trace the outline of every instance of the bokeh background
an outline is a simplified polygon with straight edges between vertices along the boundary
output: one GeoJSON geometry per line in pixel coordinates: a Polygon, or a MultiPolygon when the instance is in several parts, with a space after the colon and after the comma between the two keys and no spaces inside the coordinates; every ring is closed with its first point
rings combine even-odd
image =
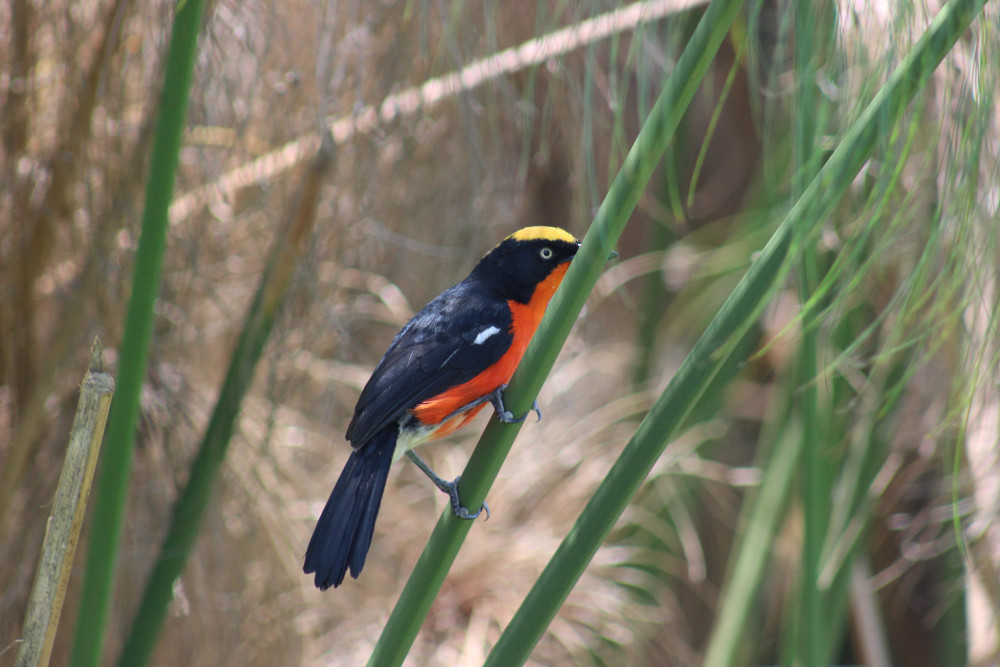
{"type": "MultiPolygon", "coordinates": [[[[363,577],[322,594],[300,570],[305,544],[349,450],[342,435],[368,374],[400,326],[431,297],[465,276],[483,252],[520,226],[556,225],[582,236],[703,9],[701,2],[678,3],[663,16],[384,120],[370,115],[384,100],[496,53],[620,7],[614,2],[408,2],[215,0],[207,5],[171,222],[108,632],[107,661],[121,648],[272,245],[292,209],[321,127],[341,128],[310,237],[246,401],[194,553],[177,585],[154,661],[155,665],[362,665],[446,502],[415,467],[401,463],[392,474],[363,577]]],[[[820,342],[816,374],[799,373],[801,290],[791,278],[743,341],[747,353],[708,391],[532,654],[536,664],[699,665],[716,622],[735,551],[777,443],[803,436],[802,415],[791,407],[806,386],[820,389],[820,439],[801,444],[817,448],[830,471],[831,518],[849,536],[844,604],[830,609],[832,656],[836,662],[877,664],[868,642],[881,640],[894,665],[998,664],[1000,581],[997,348],[999,16],[992,6],[940,67],[903,124],[892,127],[817,241],[819,264],[831,281],[813,331],[820,342]],[[861,490],[839,487],[851,460],[870,471],[861,490]]],[[[410,654],[413,665],[479,664],[636,426],[794,200],[795,45],[816,36],[796,34],[789,1],[749,1],[705,79],[674,140],[539,398],[545,418],[525,425],[489,498],[493,517],[474,526],[410,654]]],[[[0,566],[0,664],[11,664],[91,341],[99,335],[113,374],[133,271],[148,160],[173,2],[14,0],[0,7],[0,566]]],[[[930,22],[937,2],[818,2],[830,39],[816,51],[817,121],[829,151],[930,22]]],[[[748,664],[787,662],[794,636],[803,525],[800,481],[784,500],[740,660],[748,664]]],[[[485,419],[421,454],[446,478],[460,473],[485,419]]],[[[87,545],[85,530],[56,643],[53,665],[68,661],[87,545]]]]}

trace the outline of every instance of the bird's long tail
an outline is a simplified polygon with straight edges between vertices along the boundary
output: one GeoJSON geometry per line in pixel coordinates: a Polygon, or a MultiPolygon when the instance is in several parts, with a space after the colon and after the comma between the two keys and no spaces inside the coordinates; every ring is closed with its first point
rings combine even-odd
{"type": "Polygon", "coordinates": [[[306,551],[303,570],[307,574],[315,572],[315,585],[322,590],[341,584],[349,567],[352,577],[357,578],[365,563],[396,443],[398,426],[392,424],[376,434],[374,438],[363,446],[353,450],[323,510],[306,551]]]}

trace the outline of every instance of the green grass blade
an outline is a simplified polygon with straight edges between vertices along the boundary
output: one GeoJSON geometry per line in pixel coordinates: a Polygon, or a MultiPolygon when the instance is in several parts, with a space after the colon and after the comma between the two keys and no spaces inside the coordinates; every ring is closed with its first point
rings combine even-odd
{"type": "Polygon", "coordinates": [[[180,4],[174,19],[165,72],[161,106],[157,119],[146,192],[141,234],[136,254],[132,284],[118,364],[117,393],[112,404],[104,455],[99,477],[90,534],[85,576],[77,619],[71,662],[78,666],[100,665],[128,486],[141,389],[146,372],[148,351],[152,334],[154,306],[158,294],[168,225],[168,209],[172,197],[186,117],[192,75],[204,0],[188,0],[180,4]]]}
{"type": "MultiPolygon", "coordinates": [[[[796,663],[806,665],[818,665],[823,663],[821,638],[829,635],[829,623],[823,595],[817,584],[822,548],[826,531],[833,467],[827,464],[830,432],[821,421],[829,415],[831,405],[820,395],[818,374],[820,349],[817,327],[820,316],[819,307],[804,308],[798,358],[798,381],[794,395],[801,427],[803,530],[801,574],[798,590],[798,612],[794,617],[796,663]]],[[[827,60],[835,32],[834,7],[829,2],[817,3],[806,2],[794,4],[794,45],[796,92],[794,122],[795,132],[793,193],[798,197],[820,168],[818,141],[828,114],[829,104],[817,85],[820,68],[827,60]]],[[[810,244],[805,246],[798,270],[798,292],[802,303],[808,303],[820,280],[816,248],[810,244]]]]}
{"type": "Polygon", "coordinates": [[[708,645],[704,664],[712,666],[738,664],[739,657],[749,662],[748,656],[740,653],[749,649],[742,638],[746,633],[750,610],[754,605],[759,584],[770,556],[775,534],[784,518],[795,472],[800,458],[803,441],[800,431],[786,426],[776,431],[779,435],[770,456],[758,494],[747,512],[747,519],[740,544],[723,596],[724,603],[717,614],[712,637],[708,645]]]}
{"type": "Polygon", "coordinates": [[[175,582],[181,573],[193,546],[219,470],[224,460],[244,396],[251,385],[254,372],[261,357],[283,296],[312,229],[323,175],[330,166],[333,147],[332,139],[328,133],[324,138],[326,142],[307,177],[303,191],[288,225],[278,233],[267,269],[262,277],[228,368],[225,380],[197,454],[192,464],[187,483],[177,502],[166,538],[149,580],[119,662],[120,666],[137,667],[148,663],[164,620],[175,582]]]}
{"type": "MultiPolygon", "coordinates": [[[[829,445],[827,431],[821,422],[829,413],[829,404],[820,405],[818,367],[819,343],[814,321],[818,315],[814,309],[807,309],[803,314],[803,329],[798,351],[797,390],[794,394],[801,426],[802,484],[803,517],[802,568],[798,591],[799,613],[794,615],[797,638],[795,648],[798,664],[813,665],[821,664],[819,657],[823,643],[818,639],[828,633],[829,622],[822,593],[817,584],[822,547],[826,533],[832,470],[825,460],[829,445]]],[[[799,293],[802,301],[807,301],[818,280],[816,274],[816,260],[814,247],[805,248],[799,271],[799,293]]]]}
{"type": "MultiPolygon", "coordinates": [[[[563,343],[606,263],[607,258],[631,214],[737,12],[742,0],[713,0],[667,81],[662,92],[637,138],[585,238],[581,250],[567,274],[505,395],[508,407],[516,413],[525,412],[540,389],[563,343]]],[[[438,522],[388,621],[369,661],[370,665],[398,665],[402,663],[472,523],[454,518],[447,510],[438,522]]],[[[477,506],[483,501],[507,454],[519,429],[518,425],[504,425],[493,420],[485,431],[462,476],[459,493],[467,506],[477,506]]]]}

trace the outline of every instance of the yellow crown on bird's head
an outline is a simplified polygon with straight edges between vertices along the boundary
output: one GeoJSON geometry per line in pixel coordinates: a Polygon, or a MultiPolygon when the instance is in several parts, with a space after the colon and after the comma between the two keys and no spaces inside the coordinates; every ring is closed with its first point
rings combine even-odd
{"type": "Polygon", "coordinates": [[[531,226],[519,230],[508,236],[503,240],[524,241],[540,240],[563,241],[569,243],[576,243],[577,239],[572,235],[561,228],[546,226],[531,226]]]}

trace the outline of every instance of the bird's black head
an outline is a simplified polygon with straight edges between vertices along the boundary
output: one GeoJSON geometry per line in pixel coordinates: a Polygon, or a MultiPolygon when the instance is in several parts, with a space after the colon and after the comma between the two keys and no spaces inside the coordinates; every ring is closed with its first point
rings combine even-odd
{"type": "Polygon", "coordinates": [[[504,299],[512,299],[521,303],[529,303],[536,287],[552,274],[554,270],[573,259],[580,246],[580,242],[568,232],[556,227],[536,226],[524,228],[507,237],[482,258],[470,277],[486,283],[497,290],[504,299]]]}

